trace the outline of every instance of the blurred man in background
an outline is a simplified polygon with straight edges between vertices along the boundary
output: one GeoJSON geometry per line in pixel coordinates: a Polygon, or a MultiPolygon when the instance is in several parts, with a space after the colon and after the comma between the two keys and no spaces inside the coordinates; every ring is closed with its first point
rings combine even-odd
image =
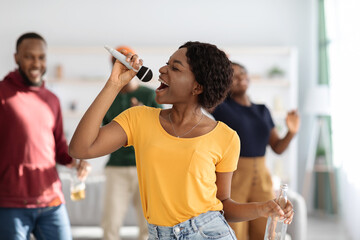
{"type": "Polygon", "coordinates": [[[61,183],[56,168],[57,163],[71,167],[76,167],[79,179],[85,179],[90,169],[90,165],[84,161],[77,161],[68,155],[68,146],[64,137],[62,117],[59,99],[45,87],[43,76],[46,71],[46,42],[43,37],[36,33],[26,33],[18,38],[16,45],[15,61],[18,67],[15,71],[9,73],[0,84],[0,210],[0,235],[2,240],[29,239],[32,233],[37,239],[66,240],[72,239],[69,219],[64,204],[64,198],[61,188],[61,183]]]}

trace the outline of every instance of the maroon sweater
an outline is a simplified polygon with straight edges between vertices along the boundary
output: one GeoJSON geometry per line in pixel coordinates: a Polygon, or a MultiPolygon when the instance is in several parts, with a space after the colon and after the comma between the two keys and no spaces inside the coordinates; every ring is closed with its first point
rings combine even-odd
{"type": "Polygon", "coordinates": [[[72,159],[68,154],[68,147],[63,132],[63,128],[62,117],[59,100],[55,95],[44,87],[44,83],[39,87],[27,86],[19,71],[15,71],[8,74],[3,81],[0,81],[0,207],[31,208],[44,207],[64,202],[64,197],[61,188],[61,183],[56,168],[56,162],[65,165],[71,163],[72,159]]]}

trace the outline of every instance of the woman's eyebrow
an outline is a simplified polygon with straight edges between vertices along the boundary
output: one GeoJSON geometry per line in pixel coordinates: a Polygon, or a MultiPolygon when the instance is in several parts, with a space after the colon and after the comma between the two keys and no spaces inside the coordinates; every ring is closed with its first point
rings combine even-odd
{"type": "Polygon", "coordinates": [[[183,66],[184,68],[184,66],[180,60],[174,60],[173,63],[177,63],[183,66]]]}

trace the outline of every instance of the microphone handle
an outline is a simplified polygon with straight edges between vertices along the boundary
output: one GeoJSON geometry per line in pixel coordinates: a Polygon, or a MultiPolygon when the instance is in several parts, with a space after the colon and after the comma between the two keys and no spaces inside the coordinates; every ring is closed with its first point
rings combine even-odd
{"type": "Polygon", "coordinates": [[[146,82],[147,82],[151,80],[153,76],[152,71],[148,68],[144,66],[141,66],[139,70],[134,69],[126,60],[126,57],[122,54],[116,50],[110,47],[106,46],[104,46],[110,53],[110,54],[118,60],[123,64],[129,69],[134,71],[138,73],[136,75],[141,81],[146,82]]]}
{"type": "Polygon", "coordinates": [[[116,50],[106,45],[105,44],[105,49],[107,49],[112,56],[118,60],[129,69],[132,70],[134,70],[136,72],[140,71],[135,69],[126,61],[126,56],[125,56],[116,50]]]}

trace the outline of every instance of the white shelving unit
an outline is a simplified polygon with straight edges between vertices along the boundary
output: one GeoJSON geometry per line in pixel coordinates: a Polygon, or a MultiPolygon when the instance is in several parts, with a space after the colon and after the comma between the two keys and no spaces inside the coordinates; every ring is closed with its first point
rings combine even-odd
{"type": "MultiPolygon", "coordinates": [[[[101,46],[82,47],[60,46],[58,47],[50,47],[48,53],[48,61],[47,86],[59,96],[62,105],[66,138],[70,139],[81,117],[103,86],[111,71],[110,54],[101,46]],[[62,70],[63,79],[57,79],[56,74],[59,65],[62,70]]],[[[298,107],[298,57],[296,48],[286,47],[246,47],[230,46],[221,48],[228,54],[230,59],[243,65],[247,68],[251,78],[249,94],[253,102],[266,104],[272,113],[273,119],[282,137],[287,131],[285,122],[286,112],[298,107]],[[281,77],[269,78],[268,71],[275,67],[281,69],[284,73],[281,77]]],[[[279,176],[282,181],[288,183],[293,190],[297,190],[297,139],[295,138],[291,143],[288,149],[281,155],[274,154],[271,149],[267,149],[267,164],[273,174],[279,176]]],[[[153,79],[147,83],[141,83],[153,88],[158,88],[158,69],[166,63],[173,52],[177,50],[177,46],[171,47],[133,47],[144,60],[144,65],[153,70],[153,79]]]]}

